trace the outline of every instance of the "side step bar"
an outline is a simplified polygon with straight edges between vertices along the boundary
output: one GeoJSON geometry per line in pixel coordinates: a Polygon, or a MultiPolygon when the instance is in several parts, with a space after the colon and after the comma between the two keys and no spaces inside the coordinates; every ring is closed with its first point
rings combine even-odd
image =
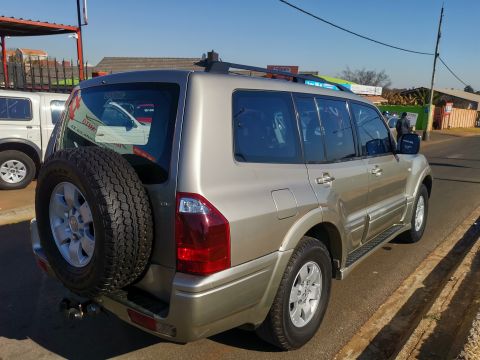
{"type": "Polygon", "coordinates": [[[355,265],[369,253],[385,242],[392,239],[402,231],[409,229],[403,225],[394,225],[375,237],[375,238],[358,248],[349,254],[346,261],[345,268],[340,271],[340,278],[344,278],[346,274],[351,270],[352,265],[355,265]]]}

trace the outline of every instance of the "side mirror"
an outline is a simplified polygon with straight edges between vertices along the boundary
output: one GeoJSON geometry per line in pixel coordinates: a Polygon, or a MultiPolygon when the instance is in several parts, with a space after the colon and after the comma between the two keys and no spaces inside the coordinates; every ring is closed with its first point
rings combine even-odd
{"type": "Polygon", "coordinates": [[[403,154],[412,154],[410,155],[418,154],[420,147],[420,138],[417,134],[413,133],[409,133],[411,134],[405,134],[400,137],[398,144],[398,153],[403,154]]]}

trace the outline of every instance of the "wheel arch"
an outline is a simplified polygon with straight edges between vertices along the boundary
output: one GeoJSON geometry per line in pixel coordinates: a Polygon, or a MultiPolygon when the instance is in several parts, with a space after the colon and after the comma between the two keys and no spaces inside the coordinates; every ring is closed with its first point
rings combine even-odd
{"type": "Polygon", "coordinates": [[[332,261],[332,266],[334,277],[340,268],[345,256],[344,254],[345,250],[343,243],[344,234],[340,230],[340,220],[335,213],[327,209],[317,208],[308,213],[293,225],[287,234],[279,250],[283,251],[295,249],[299,242],[305,235],[316,239],[324,244],[327,248],[330,254],[332,261]]]}
{"type": "Polygon", "coordinates": [[[36,144],[30,141],[22,139],[12,138],[5,139],[0,139],[0,152],[8,150],[14,150],[19,151],[24,153],[28,156],[34,161],[36,167],[37,173],[39,169],[41,164],[41,151],[36,144]]]}
{"type": "Polygon", "coordinates": [[[432,196],[431,195],[433,183],[433,179],[431,175],[429,174],[427,175],[426,175],[422,181],[422,185],[423,183],[426,187],[428,192],[428,197],[432,196]]]}

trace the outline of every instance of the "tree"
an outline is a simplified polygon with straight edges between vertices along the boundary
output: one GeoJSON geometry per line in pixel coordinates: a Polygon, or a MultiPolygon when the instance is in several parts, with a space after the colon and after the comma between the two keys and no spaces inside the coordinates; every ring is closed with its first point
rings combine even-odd
{"type": "Polygon", "coordinates": [[[464,89],[465,92],[474,93],[475,93],[474,89],[471,87],[473,86],[467,85],[464,89]]]}
{"type": "Polygon", "coordinates": [[[351,70],[348,66],[337,76],[346,80],[354,82],[363,85],[378,86],[388,88],[391,84],[390,77],[386,74],[385,70],[380,71],[370,70],[364,69],[366,68],[351,70]]]}

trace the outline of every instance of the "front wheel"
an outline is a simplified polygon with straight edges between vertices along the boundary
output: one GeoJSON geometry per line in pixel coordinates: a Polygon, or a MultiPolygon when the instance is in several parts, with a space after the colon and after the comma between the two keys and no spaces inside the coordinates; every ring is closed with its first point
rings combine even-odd
{"type": "Polygon", "coordinates": [[[303,237],[292,256],[287,266],[268,316],[257,330],[257,334],[266,341],[284,350],[291,350],[301,347],[313,337],[320,326],[326,310],[330,294],[332,274],[331,258],[325,245],[318,240],[310,237],[303,237]]]}
{"type": "Polygon", "coordinates": [[[412,243],[418,242],[422,238],[426,225],[428,213],[428,191],[425,185],[423,183],[419,189],[417,196],[415,200],[411,222],[411,229],[403,234],[403,239],[405,242],[412,243]]]}

